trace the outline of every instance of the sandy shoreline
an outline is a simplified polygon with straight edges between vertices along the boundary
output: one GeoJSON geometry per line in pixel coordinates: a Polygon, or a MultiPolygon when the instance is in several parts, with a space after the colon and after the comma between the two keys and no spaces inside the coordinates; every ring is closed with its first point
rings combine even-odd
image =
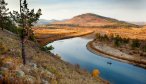
{"type": "Polygon", "coordinates": [[[122,52],[117,49],[110,47],[106,45],[100,44],[98,44],[93,41],[89,42],[87,45],[87,49],[91,52],[98,55],[102,55],[102,56],[116,60],[123,62],[124,62],[135,65],[136,66],[143,67],[141,68],[146,68],[146,60],[143,59],[141,60],[138,59],[133,57],[133,56],[127,54],[122,52]]]}

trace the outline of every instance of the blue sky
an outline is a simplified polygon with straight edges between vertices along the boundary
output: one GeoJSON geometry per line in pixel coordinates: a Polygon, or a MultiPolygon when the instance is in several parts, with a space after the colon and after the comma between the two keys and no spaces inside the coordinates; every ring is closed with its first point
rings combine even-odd
{"type": "MultiPolygon", "coordinates": [[[[145,21],[146,23],[146,0],[28,0],[30,9],[31,8],[35,8],[36,9],[41,8],[42,10],[43,15],[40,17],[43,19],[55,19],[59,20],[72,18],[74,16],[85,13],[93,13],[98,14],[104,16],[115,18],[120,20],[129,21],[145,21]]],[[[19,10],[19,0],[6,0],[7,3],[8,1],[8,7],[10,7],[10,10],[19,10]]]]}

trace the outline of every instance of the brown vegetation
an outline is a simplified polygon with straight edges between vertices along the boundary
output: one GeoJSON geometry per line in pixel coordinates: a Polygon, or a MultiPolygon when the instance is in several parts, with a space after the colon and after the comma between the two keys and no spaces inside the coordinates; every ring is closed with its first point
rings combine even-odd
{"type": "Polygon", "coordinates": [[[142,40],[146,40],[146,27],[141,27],[143,28],[95,28],[97,29],[93,28],[95,29],[97,33],[111,35],[118,35],[123,38],[137,39],[142,40]]]}
{"type": "Polygon", "coordinates": [[[50,28],[52,29],[46,28],[35,28],[34,31],[35,36],[39,42],[40,44],[45,45],[49,42],[50,42],[61,39],[70,38],[74,37],[81,36],[93,33],[95,31],[93,30],[88,29],[76,28],[59,28],[55,27],[57,28],[50,28]]]}

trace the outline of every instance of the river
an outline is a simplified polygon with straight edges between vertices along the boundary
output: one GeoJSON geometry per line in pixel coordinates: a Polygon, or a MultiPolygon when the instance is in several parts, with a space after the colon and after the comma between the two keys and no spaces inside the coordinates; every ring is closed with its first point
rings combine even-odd
{"type": "Polygon", "coordinates": [[[92,40],[92,39],[83,38],[81,37],[76,37],[78,38],[74,38],[68,39],[55,41],[52,43],[47,45],[47,46],[51,45],[55,48],[51,52],[55,54],[59,54],[61,57],[61,59],[72,64],[79,64],[82,69],[86,69],[87,71],[92,72],[94,68],[100,70],[100,76],[104,79],[110,81],[111,84],[146,84],[146,69],[141,68],[133,65],[121,62],[107,58],[104,57],[99,55],[94,54],[87,49],[86,46],[88,42],[92,40]],[[106,63],[108,62],[112,62],[112,64],[110,65],[106,63]]]}

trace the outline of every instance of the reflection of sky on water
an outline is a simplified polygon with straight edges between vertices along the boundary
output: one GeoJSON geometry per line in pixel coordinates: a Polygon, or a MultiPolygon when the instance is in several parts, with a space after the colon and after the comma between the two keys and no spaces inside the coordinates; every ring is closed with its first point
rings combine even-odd
{"type": "Polygon", "coordinates": [[[100,70],[101,74],[100,74],[102,78],[103,78],[110,81],[113,84],[146,84],[146,70],[143,69],[132,65],[120,62],[110,59],[99,56],[94,54],[87,50],[86,45],[91,39],[75,38],[71,39],[64,40],[56,41],[55,42],[51,44],[55,48],[52,52],[60,55],[62,59],[73,64],[78,64],[82,67],[81,68],[88,70],[90,72],[92,72],[92,70],[97,68],[98,69],[100,70]],[[108,61],[112,62],[112,65],[108,65],[107,62],[110,62],[108,61]]]}

